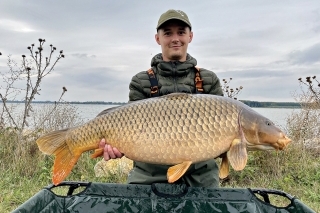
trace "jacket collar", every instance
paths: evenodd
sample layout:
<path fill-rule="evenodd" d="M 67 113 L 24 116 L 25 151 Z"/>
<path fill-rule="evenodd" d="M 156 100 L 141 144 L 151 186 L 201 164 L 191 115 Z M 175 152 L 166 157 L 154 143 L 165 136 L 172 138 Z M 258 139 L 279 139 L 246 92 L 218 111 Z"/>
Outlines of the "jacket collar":
<path fill-rule="evenodd" d="M 187 54 L 187 59 L 185 62 L 175 61 L 171 61 L 169 62 L 163 61 L 161 52 L 153 57 L 151 61 L 151 65 L 153 68 L 156 67 L 156 71 L 155 69 L 154 71 L 163 76 L 183 76 L 188 74 L 193 67 L 197 65 L 197 63 L 196 59 L 191 56 L 192 55 Z"/>

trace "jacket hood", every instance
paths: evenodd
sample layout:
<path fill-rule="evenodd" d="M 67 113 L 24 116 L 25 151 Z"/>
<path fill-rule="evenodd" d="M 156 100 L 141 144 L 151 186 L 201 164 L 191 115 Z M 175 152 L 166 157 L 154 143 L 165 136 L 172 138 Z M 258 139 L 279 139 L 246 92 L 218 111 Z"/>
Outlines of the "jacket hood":
<path fill-rule="evenodd" d="M 186 75 L 190 72 L 190 68 L 196 67 L 197 63 L 196 59 L 191 56 L 192 55 L 187 54 L 187 58 L 186 61 L 182 62 L 178 61 L 171 61 L 169 62 L 163 61 L 162 55 L 163 54 L 159 53 L 152 58 L 151 62 L 151 66 L 158 68 L 154 71 L 163 76 L 182 76 Z"/>

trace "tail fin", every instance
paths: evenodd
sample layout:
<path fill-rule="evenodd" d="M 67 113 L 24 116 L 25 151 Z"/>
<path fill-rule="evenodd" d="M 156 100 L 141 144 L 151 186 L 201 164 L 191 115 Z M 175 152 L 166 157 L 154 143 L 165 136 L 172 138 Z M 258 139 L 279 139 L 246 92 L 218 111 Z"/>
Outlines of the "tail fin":
<path fill-rule="evenodd" d="M 82 152 L 79 153 L 74 150 L 71 150 L 67 143 L 67 136 L 69 129 L 63 129 L 65 130 L 60 130 L 52 132 L 39 138 L 36 142 L 40 150 L 44 153 L 50 155 L 55 155 L 55 159 L 53 169 L 53 176 L 52 180 L 54 185 L 57 185 L 65 179 L 71 171 L 72 167 L 73 168 Z"/>

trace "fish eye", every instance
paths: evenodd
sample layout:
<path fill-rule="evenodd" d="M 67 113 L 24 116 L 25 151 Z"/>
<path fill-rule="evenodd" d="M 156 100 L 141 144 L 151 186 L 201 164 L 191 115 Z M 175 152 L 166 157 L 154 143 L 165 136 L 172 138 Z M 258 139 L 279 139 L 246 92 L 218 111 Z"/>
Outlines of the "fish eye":
<path fill-rule="evenodd" d="M 271 126 L 273 123 L 271 121 L 267 120 L 266 123 L 267 126 Z"/>

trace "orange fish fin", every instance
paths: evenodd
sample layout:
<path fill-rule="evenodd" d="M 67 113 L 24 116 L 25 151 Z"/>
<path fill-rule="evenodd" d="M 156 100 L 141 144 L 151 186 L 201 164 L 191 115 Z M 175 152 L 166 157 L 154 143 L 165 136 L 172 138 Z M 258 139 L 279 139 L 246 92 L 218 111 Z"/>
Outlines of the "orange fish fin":
<path fill-rule="evenodd" d="M 238 171 L 243 170 L 246 165 L 248 156 L 247 157 L 247 153 L 246 144 L 238 138 L 236 139 L 234 139 L 231 145 L 230 149 L 227 153 L 228 161 L 229 159 L 230 164 L 234 170 Z"/>
<path fill-rule="evenodd" d="M 95 158 L 103 156 L 104 150 L 104 148 L 98 148 L 97 150 L 96 148 L 93 154 L 92 153 L 90 157 L 93 158 Z"/>
<path fill-rule="evenodd" d="M 45 154 L 51 155 L 52 154 L 58 149 L 66 144 L 66 137 L 68 133 L 69 129 L 62 129 L 64 130 L 59 130 L 51 132 L 45 135 L 38 138 L 36 142 L 38 146 L 39 150 Z"/>
<path fill-rule="evenodd" d="M 70 148 L 66 143 L 65 145 L 60 147 L 54 152 L 55 158 L 53 170 L 53 178 L 52 178 L 54 185 L 58 184 L 66 178 L 70 173 L 72 169 L 77 162 L 79 158 L 82 153 L 90 150 L 98 148 L 98 144 L 94 144 L 89 146 L 71 149 Z"/>
<path fill-rule="evenodd" d="M 82 152 L 79 153 L 75 155 L 73 152 L 71 152 L 66 143 L 65 145 L 60 147 L 54 152 L 55 156 L 55 159 L 53 169 L 53 175 L 52 180 L 54 185 L 57 185 L 65 179 L 70 173 L 72 169 L 78 160 Z"/>
<path fill-rule="evenodd" d="M 45 135 L 40 137 L 36 142 L 40 150 L 44 153 L 50 155 L 55 155 L 55 159 L 53 169 L 53 177 L 52 179 L 54 184 L 56 185 L 63 181 L 71 171 L 71 170 L 78 160 L 78 159 L 82 153 L 89 150 L 96 149 L 99 147 L 99 143 L 87 145 L 83 147 L 68 147 L 69 137 L 69 131 L 73 129 L 65 129 L 63 130 L 59 130 L 51 132 Z"/>
<path fill-rule="evenodd" d="M 219 177 L 220 179 L 224 179 L 228 177 L 229 173 L 229 162 L 228 158 L 226 154 L 224 154 L 222 158 L 222 159 L 219 171 Z"/>
<path fill-rule="evenodd" d="M 176 165 L 169 168 L 167 172 L 167 178 L 169 183 L 172 183 L 176 181 L 183 176 L 192 163 L 192 161 L 183 161 L 185 162 Z"/>

